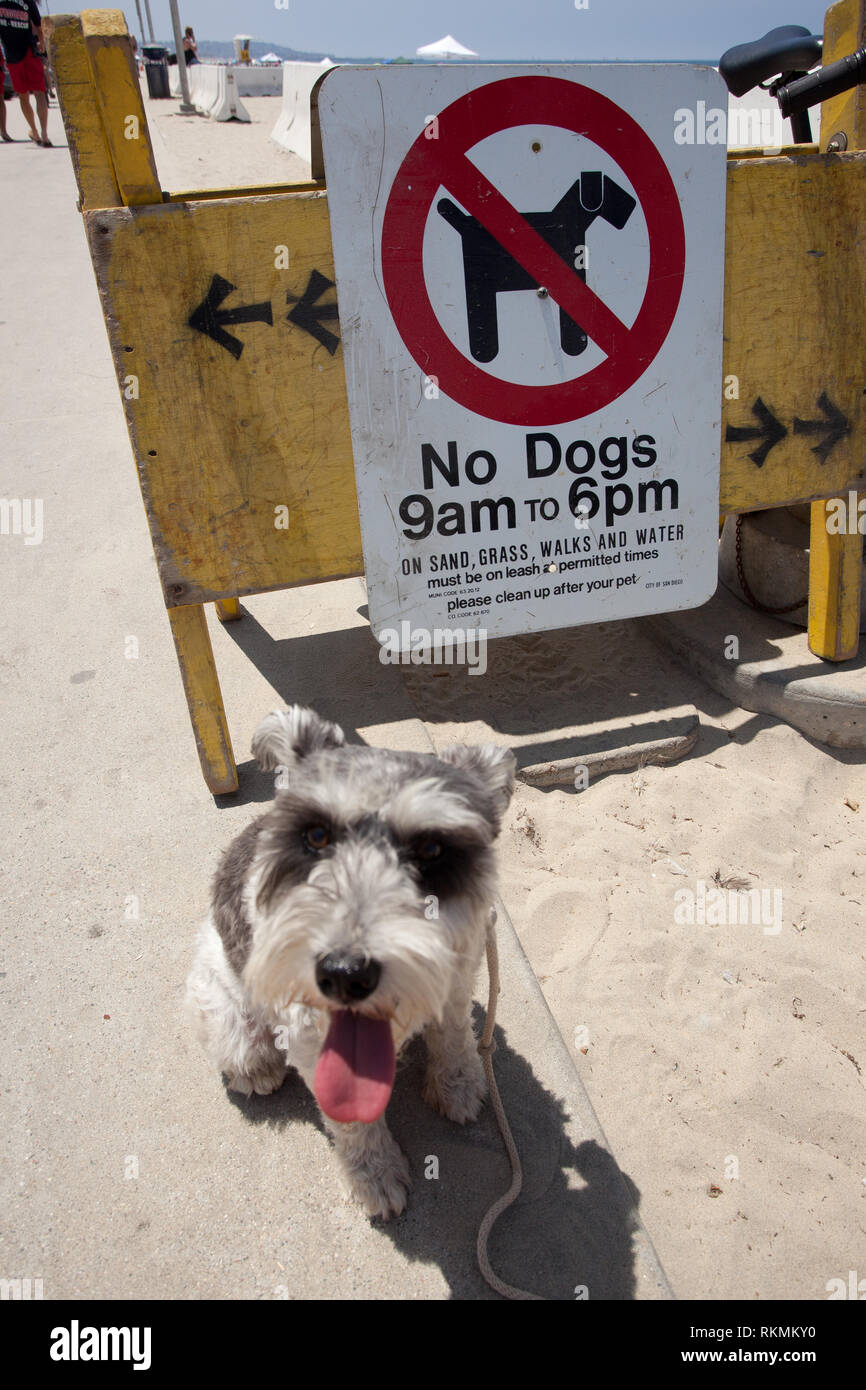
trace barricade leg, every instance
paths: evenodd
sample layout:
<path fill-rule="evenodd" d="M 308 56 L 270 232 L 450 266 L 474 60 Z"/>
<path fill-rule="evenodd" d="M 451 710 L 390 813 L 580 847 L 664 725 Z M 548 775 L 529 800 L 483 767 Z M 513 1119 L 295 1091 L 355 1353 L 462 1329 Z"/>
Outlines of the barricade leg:
<path fill-rule="evenodd" d="M 167 609 L 171 626 L 188 706 L 204 778 L 213 795 L 235 792 L 238 787 L 237 773 L 203 604 L 186 606 Z"/>
<path fill-rule="evenodd" d="M 217 615 L 220 622 L 236 621 L 242 617 L 239 598 L 229 598 L 215 601 L 215 607 Z"/>
<path fill-rule="evenodd" d="M 818 501 L 811 506 L 808 646 L 815 655 L 831 661 L 844 661 L 856 656 L 859 648 L 860 594 L 863 563 L 863 537 L 858 534 L 828 534 L 826 526 L 826 502 Z M 842 149 L 861 151 L 866 147 L 866 90 L 861 84 L 824 102 L 821 108 L 820 150 L 826 152 L 830 141 L 841 131 L 847 140 Z M 866 0 L 844 0 L 828 8 L 825 17 L 822 61 L 825 65 L 838 60 L 859 46 L 866 23 Z M 850 249 L 853 256 L 859 253 L 859 245 Z"/>
<path fill-rule="evenodd" d="M 860 639 L 860 592 L 862 568 L 863 538 L 859 533 L 828 534 L 826 501 L 817 501 L 811 507 L 809 588 L 809 616 L 808 645 L 813 654 L 828 660 L 841 662 L 856 657 Z"/>

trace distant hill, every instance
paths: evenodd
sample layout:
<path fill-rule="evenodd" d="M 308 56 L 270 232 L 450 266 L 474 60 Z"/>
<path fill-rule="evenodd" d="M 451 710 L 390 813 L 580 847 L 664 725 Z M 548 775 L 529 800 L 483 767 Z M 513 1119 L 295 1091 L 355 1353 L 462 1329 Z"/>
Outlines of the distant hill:
<path fill-rule="evenodd" d="M 407 55 L 403 60 L 387 59 L 380 56 L 342 56 L 331 53 L 301 51 L 280 45 L 253 40 L 250 46 L 252 57 L 259 59 L 271 51 L 285 61 L 321 62 L 326 56 L 335 62 L 358 64 L 384 63 L 398 61 L 409 61 L 422 65 L 424 61 Z M 218 61 L 233 61 L 235 56 L 233 43 L 225 41 L 196 40 L 200 59 Z M 705 58 L 664 60 L 675 63 L 695 63 L 716 65 L 717 60 Z M 574 63 L 581 61 L 575 57 L 525 60 L 532 63 L 542 62 L 555 63 L 561 62 Z M 594 59 L 590 61 L 616 61 L 620 63 L 630 64 L 658 60 L 624 59 Z M 483 63 L 516 63 L 516 59 L 483 58 L 475 61 Z M 174 42 L 161 39 L 156 41 L 167 48 L 170 53 L 174 53 Z"/>
<path fill-rule="evenodd" d="M 376 57 L 366 57 L 338 58 L 332 53 L 298 51 L 278 44 L 272 44 L 265 42 L 253 41 L 250 45 L 251 58 L 260 59 L 267 53 L 276 53 L 283 61 L 297 61 L 320 62 L 323 58 L 328 57 L 335 61 L 358 63 L 371 63 L 387 61 Z M 229 41 L 197 40 L 198 55 L 203 60 L 233 61 L 235 56 L 234 45 Z M 175 45 L 173 40 L 160 39 L 156 41 L 173 53 Z"/>

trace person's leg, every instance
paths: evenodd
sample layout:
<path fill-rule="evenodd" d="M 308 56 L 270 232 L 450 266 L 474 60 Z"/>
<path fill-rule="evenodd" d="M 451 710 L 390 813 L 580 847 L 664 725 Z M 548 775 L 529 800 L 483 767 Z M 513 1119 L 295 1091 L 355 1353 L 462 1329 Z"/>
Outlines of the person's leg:
<path fill-rule="evenodd" d="M 6 107 L 6 103 L 3 88 L 4 74 L 0 69 L 0 139 L 7 142 L 11 139 L 8 134 L 7 128 Z"/>
<path fill-rule="evenodd" d="M 47 123 L 49 106 L 46 92 L 43 90 L 35 92 L 37 114 L 41 131 L 41 139 L 43 144 L 50 144 L 47 132 Z"/>
<path fill-rule="evenodd" d="M 29 127 L 32 139 L 39 143 L 40 139 L 34 119 L 30 96 L 28 93 L 19 93 L 19 101 L 26 121 Z"/>

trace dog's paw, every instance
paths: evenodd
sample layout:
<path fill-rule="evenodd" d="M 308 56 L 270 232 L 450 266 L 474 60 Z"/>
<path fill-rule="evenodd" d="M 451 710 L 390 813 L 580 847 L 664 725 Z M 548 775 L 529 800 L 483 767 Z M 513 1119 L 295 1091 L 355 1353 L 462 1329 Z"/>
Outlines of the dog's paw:
<path fill-rule="evenodd" d="M 427 1104 L 452 1121 L 462 1124 L 476 1120 L 486 1099 L 487 1087 L 482 1065 L 477 1053 L 473 1053 L 455 1068 L 447 1071 L 436 1070 L 432 1066 L 427 1070 L 422 1095 Z"/>
<path fill-rule="evenodd" d="M 405 1208 L 411 1183 L 408 1162 L 396 1142 L 389 1135 L 390 1142 L 385 1153 L 377 1153 L 369 1163 L 357 1163 L 350 1167 L 344 1164 L 343 1173 L 347 1191 L 347 1198 L 358 1204 L 369 1217 L 379 1217 L 387 1220 L 400 1215 Z"/>
<path fill-rule="evenodd" d="M 249 1097 L 253 1094 L 264 1096 L 273 1093 L 281 1087 L 286 1075 L 286 1065 L 280 1058 L 273 1061 L 264 1061 L 257 1066 L 247 1071 L 234 1071 L 226 1072 L 227 1085 L 229 1089 Z"/>

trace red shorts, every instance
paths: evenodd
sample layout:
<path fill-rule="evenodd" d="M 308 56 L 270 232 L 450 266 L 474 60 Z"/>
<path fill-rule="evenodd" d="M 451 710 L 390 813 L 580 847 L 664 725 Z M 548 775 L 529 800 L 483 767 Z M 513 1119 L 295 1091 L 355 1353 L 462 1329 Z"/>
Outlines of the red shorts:
<path fill-rule="evenodd" d="M 39 57 L 30 51 L 23 60 L 17 63 L 8 63 L 8 68 L 14 92 L 19 95 L 46 91 L 46 87 L 43 66 Z"/>

